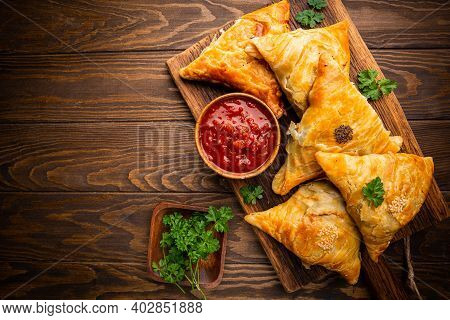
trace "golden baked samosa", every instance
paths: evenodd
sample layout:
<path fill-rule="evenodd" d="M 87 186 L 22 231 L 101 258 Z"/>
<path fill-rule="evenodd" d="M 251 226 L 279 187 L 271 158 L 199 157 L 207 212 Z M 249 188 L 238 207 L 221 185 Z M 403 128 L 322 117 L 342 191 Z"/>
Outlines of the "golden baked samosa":
<path fill-rule="evenodd" d="M 390 153 L 381 155 L 376 154 L 361 156 L 353 156 L 335 153 L 317 152 L 316 157 L 318 162 L 329 178 L 341 192 L 346 202 L 348 212 L 358 226 L 363 238 L 369 254 L 372 260 L 377 261 L 379 256 L 388 246 L 397 231 L 411 221 L 418 212 L 426 198 L 431 183 L 434 166 L 432 158 L 400 153 L 394 154 Z"/>
<path fill-rule="evenodd" d="M 390 137 L 390 132 L 385 129 L 382 121 L 366 99 L 350 81 L 347 75 L 330 55 L 322 54 L 319 61 L 318 74 L 309 95 L 310 106 L 305 112 L 300 123 L 296 125 L 292 124 L 289 130 L 291 136 L 287 147 L 288 153 L 286 163 L 277 174 L 273 180 L 272 187 L 276 194 L 285 194 L 298 184 L 309 179 L 319 176 L 322 172 L 312 156 L 317 151 L 362 155 L 375 153 L 380 154 L 390 152 L 395 153 L 399 151 L 402 143 L 402 137 Z M 289 169 L 289 163 L 295 163 L 295 169 Z"/>
<path fill-rule="evenodd" d="M 313 147 L 301 147 L 295 140 L 291 138 L 286 146 L 287 156 L 286 161 L 275 176 L 272 182 L 272 188 L 275 193 L 283 195 L 287 194 L 291 189 L 302 182 L 315 178 L 323 172 L 315 158 L 315 153 L 318 151 Z"/>
<path fill-rule="evenodd" d="M 298 190 L 288 201 L 266 211 L 254 213 L 245 216 L 245 220 L 268 234 L 280 242 L 301 259 L 304 265 L 321 265 L 331 270 L 339 272 L 350 284 L 355 284 L 358 280 L 360 269 L 359 246 L 360 242 L 358 230 L 346 211 L 343 199 L 339 193 L 330 182 L 323 180 L 303 185 Z"/>
<path fill-rule="evenodd" d="M 281 97 L 281 91 L 274 75 L 265 62 L 252 56 L 245 51 L 250 39 L 269 34 L 279 34 L 289 31 L 288 23 L 289 17 L 289 4 L 288 0 L 284 0 L 243 16 L 238 20 L 216 40 L 211 43 L 200 55 L 200 56 L 180 71 L 180 76 L 185 79 L 198 80 L 221 83 L 259 98 L 267 104 L 278 118 L 284 113 Z"/>
<path fill-rule="evenodd" d="M 347 76 L 349 75 L 350 61 L 348 30 L 349 25 L 348 21 L 343 21 L 328 27 L 305 30 L 299 29 L 278 35 L 268 35 L 251 40 L 251 42 L 256 48 L 275 74 L 282 89 L 300 117 L 306 109 L 308 104 L 307 98 L 317 74 L 318 63 L 321 53 L 327 52 L 334 58 Z"/>

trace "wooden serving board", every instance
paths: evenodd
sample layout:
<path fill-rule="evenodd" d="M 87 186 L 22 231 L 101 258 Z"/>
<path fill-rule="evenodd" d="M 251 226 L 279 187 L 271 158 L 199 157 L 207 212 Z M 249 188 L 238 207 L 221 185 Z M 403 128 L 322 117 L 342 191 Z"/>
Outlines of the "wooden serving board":
<path fill-rule="evenodd" d="M 195 44 L 183 52 L 168 60 L 167 64 L 174 81 L 196 120 L 203 107 L 214 98 L 230 91 L 221 86 L 191 81 L 185 81 L 180 78 L 178 71 L 195 59 L 212 40 L 219 36 L 221 31 L 217 30 Z M 256 234 L 278 275 L 283 286 L 287 292 L 292 292 L 313 281 L 319 281 L 330 272 L 319 266 L 314 266 L 306 270 L 299 259 L 274 239 L 258 229 L 254 228 Z M 271 187 L 273 177 L 286 158 L 283 145 L 280 153 L 273 165 L 264 173 L 254 178 L 245 180 L 230 180 L 231 185 L 244 210 L 247 214 L 268 209 L 287 200 L 293 193 L 281 197 L 273 193 Z M 344 6 L 340 0 L 328 0 L 328 7 L 323 10 L 325 20 L 319 27 L 327 26 L 346 19 L 350 21 L 349 33 L 351 56 L 351 79 L 356 82 L 356 75 L 358 71 L 370 68 L 378 71 L 383 76 L 380 69 L 351 20 Z M 385 125 L 393 134 L 403 136 L 404 142 L 401 152 L 423 155 L 395 94 L 391 94 L 371 104 L 382 119 Z M 434 178 L 429 193 L 422 210 L 411 223 L 397 233 L 394 240 L 398 240 L 404 237 L 447 218 L 448 214 L 447 206 Z M 382 258 L 378 264 L 373 263 L 363 252 L 363 268 L 370 283 L 380 298 L 406 298 L 406 294 L 401 284 L 391 274 L 387 264 Z M 265 192 L 265 198 L 254 205 L 245 204 L 239 192 L 240 188 L 247 184 L 261 185 Z M 300 27 L 293 17 L 299 11 L 307 8 L 306 1 L 291 1 L 291 12 L 290 29 L 296 29 Z M 292 110 L 288 110 L 288 115 L 280 119 L 280 127 L 284 133 L 290 121 L 300 121 Z M 220 29 L 226 29 L 234 23 L 230 22 Z"/>

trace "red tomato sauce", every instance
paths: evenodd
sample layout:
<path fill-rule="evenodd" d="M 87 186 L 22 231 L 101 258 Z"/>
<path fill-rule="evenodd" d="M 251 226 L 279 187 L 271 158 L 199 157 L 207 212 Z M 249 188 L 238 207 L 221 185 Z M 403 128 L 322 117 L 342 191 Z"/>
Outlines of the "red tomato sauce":
<path fill-rule="evenodd" d="M 275 147 L 277 139 L 277 132 L 275 120 L 269 111 L 262 105 L 255 100 L 243 97 L 231 97 L 222 99 L 211 105 L 202 117 L 199 131 L 201 144 L 210 161 L 226 171 L 237 173 L 244 173 L 256 169 L 265 163 L 271 155 Z"/>

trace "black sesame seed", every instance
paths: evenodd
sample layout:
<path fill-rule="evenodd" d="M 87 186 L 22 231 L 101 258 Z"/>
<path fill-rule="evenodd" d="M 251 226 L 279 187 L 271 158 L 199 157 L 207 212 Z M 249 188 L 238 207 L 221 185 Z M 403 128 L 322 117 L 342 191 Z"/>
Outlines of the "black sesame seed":
<path fill-rule="evenodd" d="M 352 140 L 353 136 L 353 131 L 351 127 L 347 125 L 340 125 L 339 127 L 334 130 L 334 136 L 337 143 L 342 144 Z"/>

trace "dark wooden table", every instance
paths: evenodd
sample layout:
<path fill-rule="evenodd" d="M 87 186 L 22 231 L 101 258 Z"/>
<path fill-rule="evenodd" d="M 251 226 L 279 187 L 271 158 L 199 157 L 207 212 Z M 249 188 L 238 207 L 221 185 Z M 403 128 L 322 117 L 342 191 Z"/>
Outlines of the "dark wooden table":
<path fill-rule="evenodd" d="M 269 1 L 134 0 L 122 1 L 31 0 L 27 1 L 0 0 L 0 298 L 136 298 L 140 299 L 185 298 L 176 288 L 151 282 L 146 272 L 146 255 L 150 217 L 154 205 L 164 200 L 203 205 L 231 205 L 237 216 L 230 229 L 224 280 L 218 288 L 208 293 L 209 297 L 223 299 L 372 298 L 364 279 L 352 288 L 336 275 L 293 294 L 285 293 L 250 227 L 243 222 L 242 212 L 227 183 L 204 166 L 196 152 L 193 140 L 193 118 L 170 78 L 165 65 L 167 59 L 196 42 L 210 31 L 239 16 L 262 6 Z M 425 1 L 402 0 L 382 1 L 344 0 L 351 16 L 386 75 L 400 83 L 397 94 L 424 153 L 434 158 L 436 167 L 435 176 L 446 197 L 450 201 L 450 29 L 450 2 L 441 0 Z M 446 222 L 412 236 L 412 253 L 418 286 L 425 298 L 445 298 L 449 296 L 449 237 L 450 221 Z M 402 243 L 394 243 L 386 252 L 397 275 L 404 278 Z"/>

